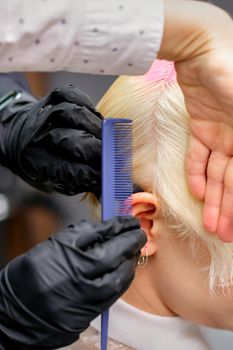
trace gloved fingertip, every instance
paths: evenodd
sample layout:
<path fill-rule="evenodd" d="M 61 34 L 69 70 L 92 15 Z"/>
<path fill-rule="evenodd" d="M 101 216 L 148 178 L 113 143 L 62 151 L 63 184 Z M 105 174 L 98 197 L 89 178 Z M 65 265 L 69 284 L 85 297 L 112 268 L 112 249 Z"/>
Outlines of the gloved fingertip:
<path fill-rule="evenodd" d="M 129 229 L 132 228 L 138 228 L 140 227 L 139 220 L 135 217 L 132 216 L 132 215 L 129 215 L 125 216 L 116 216 L 115 219 L 118 223 L 122 224 L 124 227 Z"/>

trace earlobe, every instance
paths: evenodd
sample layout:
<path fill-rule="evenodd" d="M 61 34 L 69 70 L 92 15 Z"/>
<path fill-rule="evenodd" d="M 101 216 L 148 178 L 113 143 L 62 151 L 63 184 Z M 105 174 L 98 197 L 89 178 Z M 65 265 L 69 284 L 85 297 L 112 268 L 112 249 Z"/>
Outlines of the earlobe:
<path fill-rule="evenodd" d="M 139 219 L 142 230 L 146 233 L 147 237 L 147 242 L 145 247 L 141 249 L 141 253 L 144 257 L 147 253 L 150 256 L 156 253 L 156 244 L 154 226 L 154 221 L 159 214 L 159 208 L 156 196 L 150 193 L 144 192 L 134 193 L 132 197 L 133 216 L 135 216 Z"/>

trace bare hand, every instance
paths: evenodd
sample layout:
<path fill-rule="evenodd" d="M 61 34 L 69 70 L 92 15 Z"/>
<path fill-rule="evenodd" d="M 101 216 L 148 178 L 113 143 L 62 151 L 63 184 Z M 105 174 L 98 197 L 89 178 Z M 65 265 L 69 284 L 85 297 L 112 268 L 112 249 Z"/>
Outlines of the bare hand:
<path fill-rule="evenodd" d="M 233 153 L 233 51 L 228 50 L 228 52 L 225 56 L 216 55 L 215 49 L 204 57 L 194 59 L 190 61 L 177 63 L 176 67 L 178 72 L 178 81 L 184 93 L 187 108 L 191 116 L 191 123 L 190 123 L 192 135 L 190 139 L 187 161 L 188 181 L 192 192 L 196 198 L 205 201 L 204 210 L 204 226 L 210 232 L 218 234 L 223 241 L 233 241 L 233 161 L 232 157 Z"/>
<path fill-rule="evenodd" d="M 187 158 L 187 168 L 188 182 L 193 195 L 200 200 L 204 200 L 204 226 L 210 233 L 217 233 L 221 240 L 228 242 L 233 241 L 233 38 L 233 22 L 229 15 L 220 9 L 212 5 L 200 2 L 183 0 L 165 0 L 165 27 L 163 39 L 158 57 L 175 61 L 178 81 L 184 94 L 187 109 L 191 116 L 191 135 Z"/>

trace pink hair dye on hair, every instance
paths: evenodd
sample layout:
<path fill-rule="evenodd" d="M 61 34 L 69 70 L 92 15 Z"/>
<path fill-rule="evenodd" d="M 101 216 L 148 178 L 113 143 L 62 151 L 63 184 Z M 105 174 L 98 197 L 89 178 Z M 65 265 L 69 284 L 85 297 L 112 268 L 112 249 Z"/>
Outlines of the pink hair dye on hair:
<path fill-rule="evenodd" d="M 166 85 L 175 81 L 176 81 L 176 77 L 177 75 L 175 69 L 174 63 L 170 61 L 156 59 L 148 71 L 143 77 L 147 80 L 156 82 L 163 81 Z"/>

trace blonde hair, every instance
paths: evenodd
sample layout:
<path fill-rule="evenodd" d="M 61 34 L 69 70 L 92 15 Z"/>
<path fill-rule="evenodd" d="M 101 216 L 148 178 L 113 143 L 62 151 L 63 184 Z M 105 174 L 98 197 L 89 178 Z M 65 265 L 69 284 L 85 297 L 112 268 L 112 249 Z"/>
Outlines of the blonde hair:
<path fill-rule="evenodd" d="M 186 109 L 182 93 L 177 82 L 173 64 L 169 62 L 156 60 L 149 72 L 143 76 L 132 77 L 122 76 L 115 81 L 98 104 L 97 108 L 105 117 L 122 118 L 131 118 L 133 122 L 133 170 L 134 182 L 145 190 L 158 195 L 160 199 L 163 213 L 172 231 L 183 237 L 189 237 L 193 243 L 201 240 L 207 248 L 208 254 L 208 266 L 203 267 L 209 270 L 209 284 L 212 291 L 216 286 L 227 287 L 233 284 L 233 245 L 224 243 L 218 240 L 215 235 L 210 234 L 205 231 L 202 224 L 202 204 L 193 198 L 187 185 L 185 163 L 189 133 L 189 116 Z M 197 253 L 196 245 L 193 250 Z M 196 255 L 200 259 L 199 251 Z"/>

